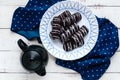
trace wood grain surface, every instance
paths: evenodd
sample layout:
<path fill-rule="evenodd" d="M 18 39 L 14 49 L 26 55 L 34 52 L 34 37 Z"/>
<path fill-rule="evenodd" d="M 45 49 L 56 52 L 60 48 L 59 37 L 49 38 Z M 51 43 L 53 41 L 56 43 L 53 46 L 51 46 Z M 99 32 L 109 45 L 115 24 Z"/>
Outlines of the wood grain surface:
<path fill-rule="evenodd" d="M 82 80 L 80 74 L 79 74 L 72 70 L 64 68 L 55 64 L 55 59 L 53 56 L 49 55 L 49 62 L 46 69 L 47 71 L 47 75 L 43 77 L 39 76 L 34 73 L 30 73 L 30 72 L 25 70 L 22 66 L 20 62 L 21 51 L 17 44 L 17 40 L 19 39 L 23 39 L 27 44 L 35 44 L 40 45 L 36 40 L 32 41 L 29 41 L 23 37 L 17 34 L 10 31 L 11 23 L 13 14 L 16 8 L 20 7 L 24 7 L 27 4 L 28 0 L 0 0 L 0 80 L 66 80 Z M 87 6 L 93 11 L 93 13 L 99 17 L 105 17 L 112 21 L 119 29 L 120 27 L 120 0 L 75 0 L 73 1 L 78 1 Z M 111 59 L 111 64 L 106 73 L 102 76 L 100 80 L 120 80 L 120 48 L 119 48 L 116 53 Z M 120 28 L 119 31 L 120 33 Z"/>

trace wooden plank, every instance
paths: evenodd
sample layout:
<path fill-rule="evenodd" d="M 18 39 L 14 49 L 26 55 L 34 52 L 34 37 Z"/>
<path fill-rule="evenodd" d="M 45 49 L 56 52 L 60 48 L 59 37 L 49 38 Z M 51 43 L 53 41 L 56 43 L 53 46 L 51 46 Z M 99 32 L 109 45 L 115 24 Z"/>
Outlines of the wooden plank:
<path fill-rule="evenodd" d="M 93 6 L 95 7 L 89 7 L 91 11 L 92 9 L 93 13 L 99 17 L 105 17 L 109 19 L 119 28 L 120 28 L 120 23 L 119 25 L 120 21 L 119 18 L 120 20 L 120 7 L 97 7 Z M 1 23 L 0 28 L 10 28 L 11 27 L 12 17 L 15 10 L 15 8 L 16 10 L 18 6 L 0 6 L 0 10 L 2 10 L 0 13 L 0 19 L 1 17 L 0 21 L 0 25 Z"/>
<path fill-rule="evenodd" d="M 81 80 L 81 76 L 78 74 L 67 74 L 53 73 L 49 73 L 45 76 L 44 77 L 38 76 L 38 75 L 34 73 L 35 74 L 20 74 L 14 73 L 16 74 L 10 73 L 1 73 L 0 76 L 0 80 L 9 80 L 7 79 L 12 80 L 17 80 L 15 79 L 20 80 L 74 80 L 72 79 L 77 80 Z"/>
<path fill-rule="evenodd" d="M 29 41 L 22 36 L 19 35 L 13 32 L 12 32 L 8 29 L 0 29 L 0 35 L 1 33 L 0 38 L 1 38 L 0 41 L 0 50 L 8 50 L 6 51 L 11 50 L 9 51 L 14 50 L 12 51 L 17 50 L 19 50 L 17 43 L 18 39 L 23 39 L 26 43 L 30 45 L 30 44 L 34 44 L 41 45 L 39 44 L 38 44 L 37 40 L 35 40 Z M 118 49 L 119 51 L 120 49 L 120 48 Z M 120 28 L 119 31 L 120 32 Z M 119 34 L 120 37 L 120 33 Z"/>
<path fill-rule="evenodd" d="M 20 80 L 82 80 L 81 76 L 78 74 L 67 74 L 61 73 L 63 74 L 59 73 L 47 73 L 47 75 L 43 77 L 39 76 L 34 73 L 30 74 L 26 74 L 12 73 L 0 73 L 0 80 L 9 80 L 7 79 L 12 80 L 17 80 L 15 79 Z M 120 78 L 120 74 L 116 73 L 106 73 L 99 79 L 102 80 L 119 80 Z"/>
<path fill-rule="evenodd" d="M 0 38 L 1 36 L 0 43 L 0 64 L 1 62 L 0 71 L 3 72 L 7 71 L 10 72 L 25 72 L 27 71 L 23 69 L 20 63 L 20 55 L 21 51 L 17 44 L 17 40 L 21 38 L 22 39 L 28 44 L 31 45 L 29 44 L 34 44 L 41 45 L 36 41 L 29 41 L 27 40 L 23 37 L 10 31 L 9 29 L 0 29 L 0 35 L 1 33 Z M 54 59 L 51 55 L 50 57 L 49 64 L 48 63 L 47 70 L 49 72 L 74 72 L 74 71 L 67 69 L 66 69 L 55 64 L 55 57 Z M 120 59 L 119 61 L 120 54 L 119 54 L 120 52 L 117 52 L 113 58 L 112 57 L 112 62 L 110 67 L 107 72 L 120 72 L 119 65 L 120 67 Z M 50 68 L 54 68 L 53 70 Z"/>
<path fill-rule="evenodd" d="M 0 0 L 0 6 L 5 5 L 7 6 L 8 4 L 8 6 L 13 5 L 17 6 L 15 5 L 24 6 L 25 6 L 29 0 L 11 0 L 7 1 L 3 0 Z"/>
<path fill-rule="evenodd" d="M 23 73 L 29 73 L 29 71 L 25 70 L 22 66 L 20 60 L 21 55 L 21 51 L 0 51 L 0 56 L 1 54 L 0 59 L 0 65 L 1 63 L 0 68 L 0 72 L 8 72 Z M 54 72 L 69 73 L 76 73 L 76 72 L 70 69 L 65 68 L 55 64 L 55 58 L 53 56 L 49 55 L 49 61 L 47 66 L 46 69 L 47 72 Z M 120 67 L 120 62 L 119 58 L 120 56 L 120 52 L 116 52 L 116 54 L 112 57 L 111 62 L 111 64 L 107 71 L 108 72 L 120 72 L 120 70 L 119 65 Z"/>
<path fill-rule="evenodd" d="M 22 39 L 28 44 L 38 44 L 38 41 L 37 40 L 29 41 L 27 40 L 23 37 L 17 34 L 12 32 L 8 29 L 0 29 L 0 35 L 1 33 L 0 38 L 1 36 L 0 43 L 0 50 L 4 51 L 7 50 L 7 51 L 14 50 L 19 50 L 17 43 L 18 39 Z M 40 44 L 39 43 L 39 45 L 40 45 Z"/>
<path fill-rule="evenodd" d="M 120 1 L 118 0 L 105 0 L 107 1 L 101 0 L 70 0 L 73 1 L 78 1 L 82 3 L 83 4 L 89 5 L 93 5 L 97 4 L 104 5 L 115 6 L 113 5 L 118 6 L 116 5 L 120 6 L 119 2 L 120 4 Z M 7 1 L 1 0 L 0 1 L 0 5 L 17 5 L 21 6 L 22 4 L 22 6 L 27 5 L 25 4 L 29 1 L 27 0 L 21 0 L 23 1 L 19 0 L 10 0 L 6 2 Z"/>

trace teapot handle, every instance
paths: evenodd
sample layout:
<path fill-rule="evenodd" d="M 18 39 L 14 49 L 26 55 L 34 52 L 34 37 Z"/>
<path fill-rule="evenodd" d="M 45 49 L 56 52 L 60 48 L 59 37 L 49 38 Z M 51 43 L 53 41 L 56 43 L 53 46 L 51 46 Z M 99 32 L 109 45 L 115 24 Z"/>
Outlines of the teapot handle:
<path fill-rule="evenodd" d="M 27 50 L 28 49 L 28 45 L 21 39 L 19 39 L 18 42 L 19 47 L 23 50 L 23 52 Z"/>

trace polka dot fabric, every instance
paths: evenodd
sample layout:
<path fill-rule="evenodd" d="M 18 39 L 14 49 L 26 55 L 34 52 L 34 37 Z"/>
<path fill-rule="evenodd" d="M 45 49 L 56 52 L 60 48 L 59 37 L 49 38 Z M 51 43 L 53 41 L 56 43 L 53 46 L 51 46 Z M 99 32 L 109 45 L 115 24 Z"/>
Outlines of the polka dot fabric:
<path fill-rule="evenodd" d="M 12 24 L 11 29 L 13 31 L 24 36 L 25 37 L 30 40 L 34 38 L 39 38 L 39 27 L 40 21 L 42 17 L 42 16 L 47 9 L 52 5 L 61 0 L 29 0 L 29 1 L 25 7 L 20 7 L 17 9 L 16 10 L 13 16 Z"/>
<path fill-rule="evenodd" d="M 60 65 L 67 68 L 74 70 L 81 74 L 83 80 L 99 80 L 99 79 L 105 72 L 109 66 L 110 64 L 110 59 L 114 54 L 118 48 L 119 44 L 118 34 L 118 30 L 116 26 L 107 19 L 103 18 L 97 18 L 99 25 L 99 36 L 97 42 L 95 46 L 90 53 L 86 56 L 80 59 L 72 61 L 65 61 L 58 59 L 56 60 L 56 64 Z"/>

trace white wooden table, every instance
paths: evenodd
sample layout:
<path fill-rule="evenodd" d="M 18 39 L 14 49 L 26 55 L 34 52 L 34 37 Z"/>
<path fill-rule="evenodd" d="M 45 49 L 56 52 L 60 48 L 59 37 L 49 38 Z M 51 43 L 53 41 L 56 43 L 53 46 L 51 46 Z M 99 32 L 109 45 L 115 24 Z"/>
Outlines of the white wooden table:
<path fill-rule="evenodd" d="M 17 34 L 10 31 L 11 24 L 12 18 L 13 13 L 17 7 L 21 6 L 25 6 L 25 4 L 29 1 L 27 0 L 0 0 L 0 80 L 81 80 L 81 76 L 77 73 L 71 70 L 67 69 L 66 69 L 55 64 L 55 58 L 51 56 L 49 56 L 49 61 L 46 71 L 47 69 L 47 75 L 43 77 L 39 76 L 34 73 L 30 73 L 23 68 L 20 63 L 20 55 L 21 51 L 19 47 L 17 45 L 17 40 L 21 38 L 21 39 L 25 40 L 28 44 L 38 44 L 37 41 L 29 41 L 27 40 L 23 37 Z M 108 18 L 115 24 L 120 28 L 120 0 L 77 0 L 86 5 L 93 11 L 93 13 L 100 17 L 104 17 Z M 120 49 L 118 49 L 118 50 L 111 60 L 111 64 L 109 68 L 106 73 L 102 76 L 100 80 L 120 80 Z"/>

